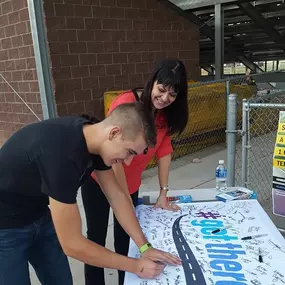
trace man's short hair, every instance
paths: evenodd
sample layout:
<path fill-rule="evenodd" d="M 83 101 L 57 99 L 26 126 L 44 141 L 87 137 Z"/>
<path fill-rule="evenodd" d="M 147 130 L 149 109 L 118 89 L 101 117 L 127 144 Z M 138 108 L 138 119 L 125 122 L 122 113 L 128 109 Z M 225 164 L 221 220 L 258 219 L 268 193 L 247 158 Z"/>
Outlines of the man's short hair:
<path fill-rule="evenodd" d="M 149 110 L 146 109 L 142 103 L 138 102 L 134 102 L 132 103 L 126 103 L 120 105 L 110 112 L 106 119 L 105 119 L 107 123 L 111 123 L 112 125 L 116 125 L 120 127 L 122 131 L 123 138 L 129 139 L 134 141 L 140 133 L 144 137 L 148 147 L 154 147 L 156 143 L 156 130 L 155 121 L 154 117 Z"/>

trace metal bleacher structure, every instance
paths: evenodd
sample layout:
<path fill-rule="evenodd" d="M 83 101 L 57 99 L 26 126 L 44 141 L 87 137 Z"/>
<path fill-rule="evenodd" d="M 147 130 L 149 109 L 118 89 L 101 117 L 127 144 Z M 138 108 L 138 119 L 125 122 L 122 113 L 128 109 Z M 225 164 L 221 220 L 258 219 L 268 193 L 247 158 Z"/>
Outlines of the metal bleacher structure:
<path fill-rule="evenodd" d="M 255 1 L 237 0 L 218 0 L 214 1 L 208 0 L 159 0 L 163 3 L 177 12 L 181 15 L 199 26 L 200 30 L 200 66 L 211 74 L 216 74 L 216 79 L 220 79 L 223 75 L 223 69 L 224 63 L 241 62 L 250 70 L 254 73 L 266 72 L 266 66 L 261 66 L 256 62 L 265 61 L 276 60 L 278 66 L 278 60 L 285 60 L 285 5 L 284 0 L 261 0 Z"/>

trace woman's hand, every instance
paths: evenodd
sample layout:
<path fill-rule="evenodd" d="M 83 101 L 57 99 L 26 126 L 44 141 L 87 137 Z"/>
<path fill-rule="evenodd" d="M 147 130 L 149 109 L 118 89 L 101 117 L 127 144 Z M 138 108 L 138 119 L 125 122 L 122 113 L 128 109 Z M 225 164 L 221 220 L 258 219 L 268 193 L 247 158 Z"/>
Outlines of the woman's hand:
<path fill-rule="evenodd" d="M 167 200 L 167 196 L 165 195 L 160 195 L 157 200 L 156 205 L 155 203 L 154 208 L 159 208 L 171 211 L 177 211 L 181 209 L 178 205 L 172 203 Z"/>

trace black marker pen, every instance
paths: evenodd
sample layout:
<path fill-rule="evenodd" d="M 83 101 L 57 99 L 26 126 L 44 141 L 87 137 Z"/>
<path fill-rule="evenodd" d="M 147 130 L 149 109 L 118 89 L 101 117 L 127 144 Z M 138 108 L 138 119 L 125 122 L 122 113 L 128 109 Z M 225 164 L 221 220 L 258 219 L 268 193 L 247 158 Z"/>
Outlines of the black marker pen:
<path fill-rule="evenodd" d="M 262 263 L 263 263 L 263 258 L 261 250 L 261 248 L 259 248 L 259 262 Z"/>
<path fill-rule="evenodd" d="M 258 235 L 248 236 L 241 238 L 241 240 L 249 240 L 262 237 L 267 236 L 267 234 L 262 234 Z"/>
<path fill-rule="evenodd" d="M 227 229 L 231 228 L 233 226 L 229 226 L 219 229 L 217 229 L 211 232 L 213 234 L 220 232 Z"/>

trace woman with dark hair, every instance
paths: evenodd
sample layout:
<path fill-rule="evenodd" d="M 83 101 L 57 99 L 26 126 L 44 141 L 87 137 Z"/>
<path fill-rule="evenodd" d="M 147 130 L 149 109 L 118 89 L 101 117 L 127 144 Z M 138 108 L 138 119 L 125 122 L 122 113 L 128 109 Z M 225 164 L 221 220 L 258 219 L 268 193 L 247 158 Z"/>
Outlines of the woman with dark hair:
<path fill-rule="evenodd" d="M 184 129 L 188 121 L 187 78 L 185 66 L 180 60 L 163 60 L 155 66 L 143 90 L 138 88 L 126 92 L 120 95 L 112 102 L 109 112 L 116 108 L 117 106 L 128 102 L 141 101 L 150 112 L 155 116 L 157 131 L 157 143 L 155 147 L 150 149 L 145 153 L 132 158 L 127 161 L 120 161 L 112 167 L 120 185 L 131 199 L 134 206 L 138 205 L 138 192 L 141 182 L 141 177 L 144 170 L 151 159 L 155 155 L 158 161 L 158 174 L 160 189 L 160 193 L 155 207 L 174 211 L 180 208 L 176 205 L 169 203 L 167 199 L 168 183 L 168 178 L 171 160 L 171 154 L 173 151 L 171 144 L 171 135 L 175 133 L 181 133 Z M 87 235 L 89 239 L 104 246 L 107 233 L 110 206 L 108 201 L 102 192 L 94 174 L 82 185 L 82 195 L 87 221 Z M 120 225 L 114 216 L 114 232 L 115 248 L 116 252 L 123 255 L 127 255 L 129 246 L 129 236 Z M 86 285 L 104 285 L 104 269 L 85 265 L 85 277 Z M 147 256 L 147 249 L 152 246 L 149 243 L 139 250 L 142 254 Z M 123 285 L 125 272 L 119 271 L 119 284 Z"/>

